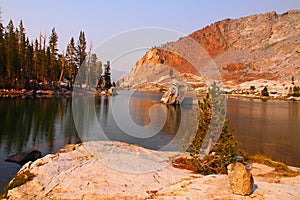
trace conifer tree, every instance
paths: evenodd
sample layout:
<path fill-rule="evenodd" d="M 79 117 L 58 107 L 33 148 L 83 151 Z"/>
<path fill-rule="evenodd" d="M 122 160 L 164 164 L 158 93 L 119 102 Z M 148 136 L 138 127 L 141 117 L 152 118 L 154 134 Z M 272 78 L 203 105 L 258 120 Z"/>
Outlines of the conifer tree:
<path fill-rule="evenodd" d="M 83 31 L 81 31 L 79 36 L 78 47 L 77 45 L 78 52 L 78 56 L 79 64 L 82 65 L 85 60 L 87 55 L 86 50 L 86 42 L 85 35 Z"/>
<path fill-rule="evenodd" d="M 70 79 L 71 85 L 71 89 L 72 87 L 74 82 L 75 76 L 76 78 L 77 70 L 79 65 L 78 61 L 77 50 L 76 50 L 74 38 L 72 37 L 67 47 L 66 54 L 66 63 L 68 78 Z"/>
<path fill-rule="evenodd" d="M 51 66 L 52 72 L 49 78 L 53 80 L 58 80 L 60 72 L 60 67 L 58 65 L 58 51 L 57 47 L 58 43 L 58 36 L 55 30 L 53 27 L 52 32 L 49 38 L 49 42 L 50 58 L 50 66 Z"/>
<path fill-rule="evenodd" d="M 110 67 L 110 63 L 111 62 L 107 61 L 107 64 L 104 65 L 104 88 L 108 89 L 112 86 L 111 81 Z"/>
<path fill-rule="evenodd" d="M 26 41 L 25 28 L 24 28 L 22 20 L 21 19 L 19 26 L 19 36 L 18 40 L 19 44 L 19 52 L 20 72 L 19 81 L 23 88 L 24 84 L 24 74 L 26 62 Z"/>
<path fill-rule="evenodd" d="M 5 43 L 4 32 L 5 30 L 2 23 L 0 23 L 0 80 L 1 78 L 0 86 L 4 87 L 4 81 L 3 81 L 6 74 L 6 60 Z"/>
<path fill-rule="evenodd" d="M 12 20 L 10 20 L 8 25 L 6 29 L 7 29 L 5 35 L 5 40 L 6 46 L 5 44 L 7 58 L 6 59 L 6 70 L 7 74 L 6 76 L 7 80 L 14 89 L 16 86 L 17 79 L 18 61 L 18 44 L 17 31 L 15 31 L 14 25 Z"/>
<path fill-rule="evenodd" d="M 78 83 L 79 83 L 81 87 L 83 83 L 86 83 L 87 64 L 86 59 L 87 54 L 86 51 L 86 42 L 85 35 L 83 31 L 81 31 L 79 37 L 77 48 L 78 55 L 79 67 L 80 70 L 77 77 Z"/>

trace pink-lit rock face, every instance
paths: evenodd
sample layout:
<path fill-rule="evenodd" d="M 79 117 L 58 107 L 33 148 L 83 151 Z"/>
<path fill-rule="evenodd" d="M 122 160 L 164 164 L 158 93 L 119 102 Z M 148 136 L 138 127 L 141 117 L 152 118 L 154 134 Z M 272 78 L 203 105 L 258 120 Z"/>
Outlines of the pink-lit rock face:
<path fill-rule="evenodd" d="M 67 146 L 56 154 L 46 156 L 33 162 L 29 162 L 23 166 L 19 173 L 21 173 L 28 170 L 35 175 L 32 180 L 20 186 L 8 191 L 8 199 L 120 199 L 231 199 L 236 200 L 241 199 L 240 195 L 233 194 L 230 187 L 228 175 L 213 175 L 203 176 L 187 170 L 174 168 L 171 163 L 179 157 L 188 156 L 189 154 L 173 152 L 165 152 L 149 150 L 135 145 L 118 142 L 103 142 L 102 141 Z M 275 169 L 261 164 L 254 163 L 249 165 L 252 169 L 255 182 L 254 192 L 244 198 L 256 199 L 299 199 L 300 176 L 288 178 L 284 177 L 275 177 L 269 174 Z M 106 164 L 109 158 L 120 163 L 124 167 L 143 167 L 148 168 L 159 163 L 152 158 L 159 158 L 160 162 L 170 163 L 169 164 L 157 170 L 143 173 L 134 173 L 117 170 L 112 167 L 118 167 L 117 165 L 110 167 Z M 94 156 L 91 147 L 95 147 L 95 150 L 109 147 L 110 151 L 98 154 Z M 147 154 L 149 159 L 134 159 L 130 161 L 130 155 L 136 158 L 142 153 Z M 127 156 L 119 155 L 120 150 L 129 152 Z M 292 170 L 300 171 L 296 167 Z M 85 145 L 89 145 L 88 151 Z"/>
<path fill-rule="evenodd" d="M 300 28 L 300 10 L 295 10 L 279 15 L 273 12 L 245 17 L 238 19 L 227 19 L 220 21 L 196 31 L 188 36 L 201 45 L 211 57 L 218 67 L 223 79 L 224 85 L 230 87 L 246 82 L 260 79 L 282 81 L 290 81 L 293 76 L 300 81 L 300 72 L 299 68 L 300 58 L 300 40 L 299 36 Z M 143 84 L 138 80 L 145 80 L 142 77 L 146 74 L 151 74 L 153 70 L 160 71 L 163 66 L 168 66 L 178 72 L 188 80 L 193 88 L 197 88 L 203 86 L 203 80 L 207 77 L 202 77 L 194 66 L 180 56 L 168 51 L 161 49 L 171 48 L 177 45 L 183 39 L 165 44 L 158 48 L 152 48 L 139 60 L 136 63 L 129 74 L 119 80 L 119 84 L 128 88 Z M 158 79 L 161 77 L 156 77 L 154 81 L 149 79 L 150 82 L 157 84 L 164 84 L 164 79 Z M 187 47 L 186 54 L 192 54 Z M 144 66 L 146 65 L 148 66 L 148 70 Z"/>

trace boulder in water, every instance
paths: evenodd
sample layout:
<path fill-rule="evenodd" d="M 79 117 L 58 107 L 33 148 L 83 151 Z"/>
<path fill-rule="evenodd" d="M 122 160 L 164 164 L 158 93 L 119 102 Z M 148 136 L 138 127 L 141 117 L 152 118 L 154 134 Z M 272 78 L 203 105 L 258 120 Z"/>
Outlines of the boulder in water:
<path fill-rule="evenodd" d="M 169 88 L 163 95 L 160 101 L 161 103 L 174 105 L 175 104 L 179 104 L 183 101 L 186 90 L 186 87 L 183 85 L 177 82 L 173 82 Z"/>
<path fill-rule="evenodd" d="M 10 162 L 14 162 L 19 164 L 22 165 L 30 161 L 34 161 L 42 157 L 42 155 L 40 151 L 36 150 L 30 150 L 28 151 L 17 153 L 8 157 L 5 161 Z"/>

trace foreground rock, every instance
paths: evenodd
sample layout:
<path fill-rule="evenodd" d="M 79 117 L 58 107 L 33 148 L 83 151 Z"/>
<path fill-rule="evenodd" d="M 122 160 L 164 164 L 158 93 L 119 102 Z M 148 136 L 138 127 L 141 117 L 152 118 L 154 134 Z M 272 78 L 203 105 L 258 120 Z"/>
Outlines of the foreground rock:
<path fill-rule="evenodd" d="M 250 196 L 242 196 L 233 194 L 230 188 L 228 177 L 227 175 L 213 175 L 205 176 L 194 174 L 189 171 L 172 167 L 171 162 L 179 156 L 185 156 L 181 153 L 171 152 L 160 152 L 149 150 L 133 145 L 126 144 L 118 142 L 90 142 L 82 144 L 68 146 L 55 155 L 48 155 L 34 162 L 30 162 L 23 166 L 19 173 L 29 170 L 36 175 L 33 179 L 23 185 L 13 189 L 8 192 L 8 199 L 300 199 L 300 176 L 289 178 L 274 177 L 269 175 L 275 169 L 259 164 L 252 164 L 252 173 L 255 179 L 256 188 Z M 132 173 L 132 169 L 139 171 L 141 173 Z M 141 154 L 148 156 L 141 157 Z M 153 171 L 153 167 L 158 169 Z M 159 166 L 165 166 L 160 169 Z"/>
<path fill-rule="evenodd" d="M 244 164 L 237 162 L 238 163 L 230 164 L 228 167 L 228 175 L 231 188 L 233 192 L 234 193 L 240 195 L 250 195 L 252 192 L 254 184 L 254 181 L 252 175 L 249 171 L 245 166 Z"/>

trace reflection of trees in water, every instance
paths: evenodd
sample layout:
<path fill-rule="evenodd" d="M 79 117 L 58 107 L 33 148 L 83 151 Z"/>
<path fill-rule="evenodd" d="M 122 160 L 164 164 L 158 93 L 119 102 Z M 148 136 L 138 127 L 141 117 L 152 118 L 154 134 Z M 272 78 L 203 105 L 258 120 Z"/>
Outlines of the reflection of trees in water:
<path fill-rule="evenodd" d="M 101 125 L 102 124 L 107 124 L 108 122 L 108 115 L 110 107 L 109 104 L 109 98 L 111 97 L 103 96 L 99 96 L 101 97 L 96 97 L 95 102 L 95 109 L 98 119 Z"/>
<path fill-rule="evenodd" d="M 71 109 L 71 99 L 65 98 L 58 99 L 54 98 L 46 99 L 19 99 L 1 99 L 0 104 L 0 146 L 4 145 L 7 153 L 17 151 L 21 151 L 26 148 L 30 148 L 41 145 L 44 147 L 48 146 L 46 152 L 55 152 L 55 142 L 64 143 L 69 143 L 76 140 L 77 135 L 74 126 Z"/>

